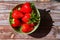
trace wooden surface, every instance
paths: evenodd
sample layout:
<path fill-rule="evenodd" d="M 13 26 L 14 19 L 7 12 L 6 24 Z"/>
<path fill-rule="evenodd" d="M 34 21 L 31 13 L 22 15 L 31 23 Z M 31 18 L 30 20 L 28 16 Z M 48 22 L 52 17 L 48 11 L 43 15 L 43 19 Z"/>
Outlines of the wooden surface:
<path fill-rule="evenodd" d="M 41 38 L 36 38 L 29 35 L 24 34 L 20 34 L 14 31 L 11 27 L 9 23 L 9 14 L 10 10 L 18 4 L 23 3 L 19 1 L 13 1 L 15 2 L 11 1 L 0 1 L 0 39 L 3 40 L 11 40 L 9 39 L 14 40 L 18 40 L 16 39 L 21 40 L 59 40 L 60 38 L 60 30 L 59 32 L 60 28 L 60 3 L 56 2 L 48 2 L 44 3 L 40 2 L 34 2 L 37 8 L 39 9 L 43 9 L 50 10 L 50 13 L 49 13 L 52 19 L 52 21 L 54 21 L 53 25 L 55 26 L 52 26 L 52 27 L 48 34 Z M 43 28 L 42 29 L 46 31 L 45 27 Z M 37 32 L 36 36 L 38 34 Z M 44 33 L 43 32 L 43 34 L 44 34 Z M 39 34 L 39 36 L 40 36 L 40 35 Z"/>

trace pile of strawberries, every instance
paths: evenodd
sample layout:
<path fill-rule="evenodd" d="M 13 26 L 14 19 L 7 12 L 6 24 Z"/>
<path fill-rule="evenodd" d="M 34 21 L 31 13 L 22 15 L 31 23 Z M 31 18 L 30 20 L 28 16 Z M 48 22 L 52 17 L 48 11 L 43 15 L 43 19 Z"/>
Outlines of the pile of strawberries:
<path fill-rule="evenodd" d="M 32 10 L 31 6 L 29 2 L 27 2 L 23 4 L 21 8 L 20 6 L 20 10 L 17 9 L 13 10 L 12 14 L 13 22 L 12 24 L 11 24 L 13 28 L 20 27 L 22 28 L 22 32 L 28 33 L 29 32 L 33 30 L 34 26 L 34 24 L 33 23 L 29 24 L 28 23 L 31 17 L 31 14 Z"/>

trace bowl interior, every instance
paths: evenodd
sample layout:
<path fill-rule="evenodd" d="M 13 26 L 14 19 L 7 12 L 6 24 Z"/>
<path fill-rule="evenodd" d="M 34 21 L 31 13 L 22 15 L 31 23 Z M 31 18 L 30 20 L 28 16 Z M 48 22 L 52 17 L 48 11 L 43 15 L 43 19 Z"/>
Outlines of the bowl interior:
<path fill-rule="evenodd" d="M 15 31 L 20 33 L 27 34 L 31 34 L 32 33 L 39 27 L 40 23 L 40 19 L 39 17 L 39 21 L 38 23 L 31 32 L 27 33 L 24 33 L 20 31 L 18 31 L 13 28 Z M 9 21 L 11 26 L 11 20 L 14 18 L 11 17 L 13 9 L 14 10 L 19 8 L 17 7 L 21 7 L 23 5 L 21 4 L 18 5 L 12 9 L 12 10 L 10 13 Z M 38 9 L 36 9 L 36 11 L 38 15 L 40 17 L 40 13 Z M 21 28 L 17 28 L 20 30 L 21 30 Z"/>

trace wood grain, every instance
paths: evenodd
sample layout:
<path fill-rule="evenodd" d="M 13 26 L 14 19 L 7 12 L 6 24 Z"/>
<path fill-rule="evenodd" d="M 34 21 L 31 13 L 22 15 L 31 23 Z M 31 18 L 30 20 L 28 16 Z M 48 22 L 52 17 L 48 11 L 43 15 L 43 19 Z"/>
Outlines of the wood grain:
<path fill-rule="evenodd" d="M 49 35 L 48 33 L 45 37 L 41 38 L 38 39 L 25 34 L 20 34 L 14 31 L 10 25 L 9 22 L 9 14 L 11 13 L 9 13 L 12 8 L 21 3 L 24 3 L 19 1 L 13 1 L 15 2 L 11 1 L 0 1 L 0 39 L 5 39 L 3 40 L 7 39 L 5 40 L 11 39 L 11 35 L 13 34 L 14 36 L 12 40 L 15 39 L 13 40 L 18 40 L 16 39 L 21 40 L 19 39 L 24 40 L 56 40 L 56 34 L 54 33 L 58 32 L 55 30 L 60 29 L 57 27 L 60 27 L 60 3 L 53 2 L 49 2 L 48 4 L 48 2 L 46 3 L 34 2 L 36 7 L 40 9 L 45 9 L 50 10 L 50 13 L 49 14 L 51 15 L 52 19 L 54 22 L 53 24 L 54 26 L 49 33 Z"/>
<path fill-rule="evenodd" d="M 1 5 L 0 6 L 1 8 L 0 8 L 0 14 L 1 16 L 0 16 L 0 19 L 1 21 L 0 21 L 0 25 L 3 25 L 4 24 L 4 25 L 8 25 L 9 22 L 8 22 L 9 13 L 10 11 L 13 7 L 20 3 L 19 2 L 17 3 L 17 2 L 12 2 L 12 3 L 11 2 L 8 2 L 8 5 L 7 2 L 2 2 L 2 3 L 0 3 Z M 60 7 L 59 5 L 60 5 L 59 3 L 55 4 L 54 3 L 52 5 L 50 3 L 45 3 L 45 4 L 44 3 L 39 3 L 39 5 L 37 5 L 38 3 L 35 3 L 36 7 L 40 9 L 41 7 L 43 8 L 44 7 L 44 8 L 49 8 L 49 7 L 52 7 L 52 5 L 53 5 L 54 10 L 51 8 L 51 11 L 50 14 L 54 22 L 58 20 L 60 20 L 60 10 L 58 9 Z M 2 21 L 6 21 L 6 22 L 2 22 Z M 55 5 L 56 7 L 54 7 Z M 6 15 L 6 17 L 4 15 Z M 56 26 L 57 24 L 55 24 Z M 2 18 L 2 17 L 4 17 Z M 56 20 L 54 21 L 54 20 Z M 13 4 L 14 3 L 14 4 Z M 58 5 L 58 6 L 57 5 Z M 57 10 L 56 10 L 57 9 Z M 60 21 L 59 21 L 60 22 Z M 2 23 L 1 22 L 2 22 Z"/>

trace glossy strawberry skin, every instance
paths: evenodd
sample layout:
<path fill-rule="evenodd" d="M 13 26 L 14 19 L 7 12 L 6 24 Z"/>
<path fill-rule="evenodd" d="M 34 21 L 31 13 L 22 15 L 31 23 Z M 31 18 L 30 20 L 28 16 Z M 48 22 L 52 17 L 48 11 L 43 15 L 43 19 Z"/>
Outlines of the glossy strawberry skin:
<path fill-rule="evenodd" d="M 26 2 L 22 7 L 20 11 L 24 13 L 29 13 L 33 10 L 32 9 L 29 2 Z"/>
<path fill-rule="evenodd" d="M 13 27 L 17 27 L 21 25 L 21 22 L 17 19 L 13 19 L 12 23 L 13 21 L 12 26 Z"/>
<path fill-rule="evenodd" d="M 22 18 L 23 17 L 23 13 L 22 13 L 18 10 L 14 10 L 12 14 L 12 17 L 16 19 Z"/>
<path fill-rule="evenodd" d="M 31 16 L 31 14 L 30 13 L 26 13 L 25 15 L 29 20 Z"/>
<path fill-rule="evenodd" d="M 31 15 L 29 14 L 31 13 L 26 13 L 24 17 L 22 19 L 23 22 L 27 23 L 29 20 Z"/>
<path fill-rule="evenodd" d="M 23 24 L 22 27 L 22 32 L 23 32 L 27 33 L 33 30 L 33 27 L 30 27 L 29 24 Z"/>

